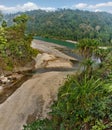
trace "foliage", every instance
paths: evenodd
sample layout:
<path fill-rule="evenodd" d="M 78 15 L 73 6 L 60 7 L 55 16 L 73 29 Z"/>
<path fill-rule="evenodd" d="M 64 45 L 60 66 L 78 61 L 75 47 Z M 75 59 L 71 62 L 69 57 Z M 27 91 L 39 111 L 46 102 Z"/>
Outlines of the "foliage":
<path fill-rule="evenodd" d="M 89 78 L 92 74 L 92 72 L 96 65 L 94 64 L 96 64 L 95 57 L 97 61 L 98 56 L 97 58 L 96 54 L 96 50 L 98 50 L 98 47 L 100 43 L 99 40 L 93 39 L 84 38 L 84 39 L 79 40 L 77 47 L 79 53 L 77 54 L 81 55 L 83 60 L 81 62 L 81 71 L 83 71 L 82 76 L 82 78 L 84 73 L 85 75 L 85 72 L 88 76 Z"/>
<path fill-rule="evenodd" d="M 39 120 L 31 124 L 24 126 L 24 130 L 107 130 L 108 128 L 112 128 L 112 95 L 112 66 L 111 49 L 110 51 L 106 50 L 103 57 L 101 61 L 103 68 L 99 65 L 100 66 L 93 69 L 92 70 L 94 63 L 92 60 L 93 55 L 99 58 L 101 58 L 100 57 L 99 53 L 95 53 L 99 50 L 98 44 L 99 46 L 99 41 L 92 39 L 83 39 L 79 41 L 78 47 L 84 59 L 84 61 L 83 65 L 85 68 L 82 72 L 81 74 L 74 76 L 69 76 L 67 80 L 64 85 L 60 89 L 58 95 L 58 100 L 54 102 L 54 103 L 51 108 L 52 110 L 49 114 L 51 119 L 47 119 Z M 106 74 L 106 78 L 102 76 L 104 76 L 105 72 Z M 98 72 L 100 69 L 100 73 Z"/>
<path fill-rule="evenodd" d="M 103 130 L 104 127 L 104 125 L 106 129 L 108 125 L 106 127 L 105 124 L 105 123 L 109 124 L 112 119 L 112 109 L 111 111 L 112 103 L 112 98 L 108 95 L 111 95 L 112 93 L 112 88 L 110 92 L 109 84 L 108 86 L 106 85 L 105 87 L 105 83 L 99 79 L 96 80 L 94 77 L 91 77 L 90 79 L 85 75 L 86 76 L 82 79 L 75 77 L 68 77 L 68 79 L 65 83 L 63 87 L 59 90 L 58 99 L 59 100 L 55 102 L 52 107 L 52 112 L 50 113 L 51 119 L 52 120 L 49 120 L 49 123 L 45 121 L 48 119 L 46 119 L 41 121 L 41 123 L 40 124 L 40 120 L 35 122 L 35 124 L 28 125 L 28 127 L 25 126 L 25 130 L 27 130 L 29 127 L 29 130 L 34 130 L 38 129 L 43 130 L 54 130 L 91 130 L 96 130 L 95 127 L 98 130 Z M 102 124 L 101 126 L 101 122 L 102 120 Z M 47 125 L 50 123 L 51 125 Z"/>
<path fill-rule="evenodd" d="M 93 52 L 98 48 L 99 42 L 98 40 L 85 38 L 86 39 L 83 39 L 79 40 L 78 45 L 78 47 L 79 51 L 84 58 L 89 58 L 93 56 Z"/>
<path fill-rule="evenodd" d="M 7 27 L 7 22 L 4 20 L 3 20 L 1 25 L 2 25 L 3 28 Z"/>
<path fill-rule="evenodd" d="M 5 36 L 5 31 L 3 27 L 0 27 L 0 60 L 1 64 L 0 62 L 0 68 L 3 67 L 7 66 L 6 65 L 5 62 L 2 61 L 7 57 L 6 52 L 6 46 L 7 40 Z"/>
<path fill-rule="evenodd" d="M 0 64 L 0 68 L 2 71 L 5 70 L 13 70 L 14 67 L 23 66 L 24 66 L 29 62 L 31 62 L 33 57 L 36 56 L 37 52 L 37 51 L 31 48 L 30 46 L 32 38 L 32 36 L 30 35 L 25 35 L 26 21 L 27 23 L 28 17 L 26 15 L 22 14 L 14 18 L 14 23 L 12 26 L 8 27 L 6 21 L 3 20 L 2 25 L 2 27 L 0 27 L 0 59 L 1 63 Z"/>
<path fill-rule="evenodd" d="M 27 33 L 32 33 L 35 35 L 53 38 L 62 39 L 69 39 L 78 41 L 79 40 L 84 38 L 97 39 L 101 40 L 102 42 L 102 44 L 112 44 L 112 14 L 107 13 L 103 12 L 93 12 L 76 10 L 64 9 L 59 9 L 57 10 L 52 12 L 48 12 L 41 10 L 37 10 L 25 12 L 29 17 L 30 18 L 27 23 Z M 7 19 L 9 25 L 11 25 L 12 21 L 11 22 L 12 17 L 18 16 L 19 14 L 19 13 L 17 14 L 10 14 L 5 16 L 5 19 Z"/>
<path fill-rule="evenodd" d="M 100 77 L 105 80 L 105 79 L 109 79 L 106 81 L 108 82 L 112 81 L 112 76 L 111 78 L 112 72 L 112 56 L 111 58 L 112 53 L 111 49 L 107 49 L 109 48 L 105 49 L 98 49 L 98 54 L 96 54 L 99 58 L 100 56 L 101 62 L 100 64 L 99 62 L 99 67 L 96 71 L 95 69 L 93 73 L 96 77 Z M 96 72 L 97 70 L 97 74 Z"/>

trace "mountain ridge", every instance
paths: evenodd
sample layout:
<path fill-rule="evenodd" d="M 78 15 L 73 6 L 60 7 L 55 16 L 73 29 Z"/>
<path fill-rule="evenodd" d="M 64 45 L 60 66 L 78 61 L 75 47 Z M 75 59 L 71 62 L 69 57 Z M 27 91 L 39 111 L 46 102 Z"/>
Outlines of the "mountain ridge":
<path fill-rule="evenodd" d="M 68 40 L 68 39 L 73 40 L 77 40 L 75 41 L 85 38 L 98 39 L 102 42 L 108 44 L 108 43 L 112 43 L 112 14 L 110 14 L 106 12 L 93 12 L 77 10 L 65 9 L 58 9 L 58 10 L 50 12 L 47 12 L 43 10 L 36 10 L 24 12 L 26 14 L 29 16 L 29 20 L 27 24 L 26 34 L 27 33 L 32 33 L 35 35 L 46 37 L 61 39 Z M 9 25 L 12 23 L 11 19 L 17 15 L 22 14 L 20 13 L 16 13 L 18 14 L 13 14 L 5 15 L 5 18 Z"/>

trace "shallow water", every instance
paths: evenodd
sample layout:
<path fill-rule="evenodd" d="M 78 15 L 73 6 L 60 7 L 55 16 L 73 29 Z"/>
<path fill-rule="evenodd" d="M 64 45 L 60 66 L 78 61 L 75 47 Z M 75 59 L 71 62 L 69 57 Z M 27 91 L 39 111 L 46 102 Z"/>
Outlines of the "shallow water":
<path fill-rule="evenodd" d="M 69 42 L 58 40 L 56 39 L 46 38 L 38 36 L 35 36 L 34 39 L 41 40 L 43 41 L 52 43 L 60 45 L 65 46 L 68 48 L 73 49 L 74 48 L 75 49 L 76 48 L 76 44 Z"/>

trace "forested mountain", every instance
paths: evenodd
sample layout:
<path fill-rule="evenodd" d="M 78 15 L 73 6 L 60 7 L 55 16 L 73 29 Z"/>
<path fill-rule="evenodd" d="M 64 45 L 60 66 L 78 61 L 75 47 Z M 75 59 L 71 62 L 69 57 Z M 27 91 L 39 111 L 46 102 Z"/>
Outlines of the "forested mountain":
<path fill-rule="evenodd" d="M 93 12 L 76 10 L 64 9 L 59 9 L 53 12 L 48 12 L 41 10 L 37 10 L 26 12 L 26 13 L 30 18 L 30 19 L 27 24 L 27 33 L 32 33 L 36 35 L 42 36 L 55 38 L 60 39 L 65 39 L 78 40 L 84 38 L 96 38 L 100 39 L 104 43 L 112 43 L 112 14 L 111 14 L 104 12 Z M 19 14 L 14 14 L 6 15 L 5 18 L 8 22 L 10 26 L 11 23 L 11 20 L 14 16 L 20 14 L 18 13 Z"/>

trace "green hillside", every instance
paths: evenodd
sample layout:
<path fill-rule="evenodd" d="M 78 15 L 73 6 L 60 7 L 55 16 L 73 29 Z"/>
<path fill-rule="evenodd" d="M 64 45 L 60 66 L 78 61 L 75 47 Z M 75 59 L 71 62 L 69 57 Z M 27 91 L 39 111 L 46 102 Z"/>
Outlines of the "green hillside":
<path fill-rule="evenodd" d="M 112 43 L 112 14 L 107 13 L 103 12 L 93 12 L 76 10 L 64 9 L 59 9 L 59 10 L 52 12 L 48 12 L 40 10 L 30 11 L 25 13 L 30 17 L 28 18 L 30 18 L 27 24 L 27 28 L 26 32 L 28 33 L 32 33 L 36 35 L 41 36 L 53 38 L 62 39 L 67 39 L 76 40 L 76 41 L 83 38 L 96 38 L 100 40 L 104 43 Z M 17 14 L 13 14 L 7 15 L 6 14 L 5 19 L 7 19 L 9 26 L 11 23 L 11 18 L 14 17 L 19 14 L 19 13 Z"/>

